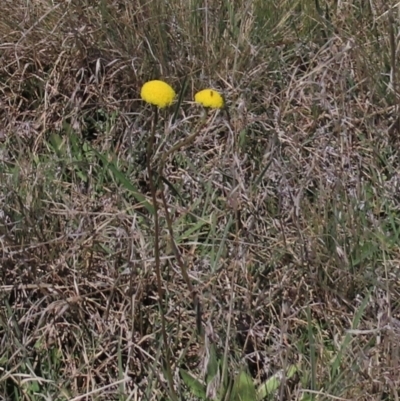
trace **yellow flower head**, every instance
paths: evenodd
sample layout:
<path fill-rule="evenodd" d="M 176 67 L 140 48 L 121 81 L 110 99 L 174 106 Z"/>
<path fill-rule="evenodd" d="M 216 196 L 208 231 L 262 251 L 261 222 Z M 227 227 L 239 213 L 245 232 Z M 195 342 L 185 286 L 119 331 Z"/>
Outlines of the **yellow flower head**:
<path fill-rule="evenodd" d="M 146 82 L 142 87 L 141 90 L 141 98 L 148 103 L 157 106 L 161 108 L 171 105 L 176 95 L 172 87 L 166 83 L 160 80 L 154 80 Z"/>
<path fill-rule="evenodd" d="M 224 104 L 224 100 L 221 94 L 215 90 L 213 89 L 205 89 L 195 94 L 195 102 L 201 104 L 205 107 L 216 108 L 223 108 Z"/>

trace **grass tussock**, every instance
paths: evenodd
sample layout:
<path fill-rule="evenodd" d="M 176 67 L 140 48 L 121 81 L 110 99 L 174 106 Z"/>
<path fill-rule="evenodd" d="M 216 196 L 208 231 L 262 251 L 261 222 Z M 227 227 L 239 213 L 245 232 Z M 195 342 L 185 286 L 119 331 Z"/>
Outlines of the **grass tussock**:
<path fill-rule="evenodd" d="M 302 1 L 127 1 L 15 1 L 0 4 L 0 238 L 1 242 L 0 311 L 0 400 L 146 400 L 197 399 L 183 378 L 182 369 L 203 382 L 213 357 L 221 361 L 219 373 L 232 379 L 245 368 L 257 387 L 280 376 L 276 386 L 269 387 L 263 399 L 290 400 L 398 400 L 399 377 L 400 295 L 398 262 L 400 258 L 399 172 L 398 11 L 395 1 L 356 2 Z M 164 162 L 156 193 L 152 193 L 146 163 L 153 113 L 138 96 L 143 82 L 161 78 L 173 86 L 181 101 L 159 113 L 151 162 L 155 173 Z M 192 102 L 194 93 L 209 86 L 223 92 L 228 107 L 223 111 L 204 111 Z M 175 144 L 198 131 L 193 142 L 162 158 Z M 155 238 L 159 242 L 161 287 L 157 281 Z M 207 394 L 212 400 L 219 383 L 216 375 L 212 385 L 207 381 Z M 154 194 L 160 231 L 154 230 Z M 192 288 L 196 293 L 202 310 L 194 310 Z"/>

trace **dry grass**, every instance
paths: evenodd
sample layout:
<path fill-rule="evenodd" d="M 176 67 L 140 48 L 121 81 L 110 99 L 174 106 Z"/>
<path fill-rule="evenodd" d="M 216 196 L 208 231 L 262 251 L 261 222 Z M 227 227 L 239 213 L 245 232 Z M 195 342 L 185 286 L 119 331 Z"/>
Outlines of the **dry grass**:
<path fill-rule="evenodd" d="M 146 1 L 13 1 L 0 4 L 0 157 L 1 302 L 0 307 L 0 400 L 161 400 L 170 397 L 163 361 L 166 345 L 163 341 L 154 259 L 154 225 L 145 154 L 153 113 L 139 100 L 139 88 L 146 80 L 162 77 L 184 94 L 181 106 L 161 113 L 153 162 L 155 166 L 165 150 L 197 129 L 202 111 L 190 102 L 195 91 L 210 86 L 223 90 L 230 114 L 210 112 L 208 121 L 193 144 L 168 157 L 163 192 L 172 218 L 173 240 L 169 237 L 165 211 L 158 191 L 164 308 L 174 385 L 183 400 L 190 396 L 178 373 L 182 367 L 201 378 L 211 342 L 216 345 L 219 355 L 227 354 L 230 377 L 245 365 L 258 384 L 294 363 L 299 372 L 269 397 L 278 400 L 398 400 L 400 319 L 399 288 L 399 128 L 397 90 L 399 16 L 395 1 L 352 2 L 304 1 Z M 201 302 L 206 341 L 196 334 L 196 318 L 189 289 L 172 249 L 175 243 Z"/>

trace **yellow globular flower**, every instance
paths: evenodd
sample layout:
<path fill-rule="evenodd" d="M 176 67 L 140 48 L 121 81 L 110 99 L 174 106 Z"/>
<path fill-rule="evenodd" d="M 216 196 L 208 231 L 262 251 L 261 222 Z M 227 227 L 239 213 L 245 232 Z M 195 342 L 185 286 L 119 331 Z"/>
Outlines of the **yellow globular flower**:
<path fill-rule="evenodd" d="M 213 89 L 205 89 L 198 92 L 195 95 L 195 102 L 199 103 L 205 107 L 216 108 L 223 108 L 224 106 L 224 100 L 221 94 L 217 91 Z"/>
<path fill-rule="evenodd" d="M 176 95 L 175 92 L 171 86 L 163 81 L 159 80 L 154 80 L 146 82 L 142 87 L 141 90 L 141 98 L 148 103 L 160 107 L 158 108 L 163 108 L 172 104 Z"/>

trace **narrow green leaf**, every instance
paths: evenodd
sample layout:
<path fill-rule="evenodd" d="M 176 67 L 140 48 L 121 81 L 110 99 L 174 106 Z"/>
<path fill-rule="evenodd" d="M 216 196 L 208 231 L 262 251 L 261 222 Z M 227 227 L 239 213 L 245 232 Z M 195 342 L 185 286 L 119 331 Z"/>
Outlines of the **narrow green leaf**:
<path fill-rule="evenodd" d="M 206 381 L 207 385 L 209 383 L 217 376 L 219 368 L 219 363 L 216 352 L 215 344 L 212 344 L 211 343 L 209 353 L 210 351 L 210 355 L 207 366 Z"/>
<path fill-rule="evenodd" d="M 206 400 L 206 389 L 204 385 L 198 380 L 189 373 L 183 369 L 180 369 L 180 374 L 184 382 L 194 396 L 199 398 L 203 400 Z"/>
<path fill-rule="evenodd" d="M 56 153 L 59 158 L 65 155 L 64 154 L 65 149 L 63 149 L 63 141 L 60 135 L 56 133 L 52 133 L 50 136 L 50 140 L 49 140 L 52 147 Z"/>
<path fill-rule="evenodd" d="M 308 332 L 309 348 L 310 352 L 311 374 L 311 390 L 315 390 L 316 388 L 316 357 L 315 342 L 313 330 L 312 320 L 310 307 L 308 305 L 307 310 L 307 322 Z"/>
<path fill-rule="evenodd" d="M 257 400 L 261 400 L 274 393 L 279 387 L 280 383 L 280 379 L 277 374 L 275 374 L 268 379 L 263 383 L 262 383 L 258 389 L 258 395 Z"/>
<path fill-rule="evenodd" d="M 286 378 L 289 379 L 290 379 L 297 373 L 298 369 L 299 368 L 295 365 L 290 365 L 287 370 L 286 374 Z"/>
<path fill-rule="evenodd" d="M 273 375 L 258 387 L 257 392 L 257 400 L 262 400 L 268 396 L 272 395 L 279 387 L 282 381 L 283 371 L 281 370 Z M 290 365 L 287 369 L 286 374 L 286 378 L 289 379 L 293 377 L 296 373 L 298 371 L 298 367 L 295 365 Z"/>
<path fill-rule="evenodd" d="M 233 219 L 231 214 L 225 227 L 222 239 L 218 247 L 218 250 L 214 260 L 212 262 L 212 271 L 214 272 L 216 271 L 218 266 L 219 266 L 219 261 L 225 249 L 225 245 L 228 235 L 230 229 L 233 223 Z"/>
<path fill-rule="evenodd" d="M 191 235 L 198 232 L 204 225 L 208 225 L 208 222 L 200 220 L 195 224 L 184 232 L 179 236 L 177 236 L 176 241 L 178 242 L 189 239 Z"/>
<path fill-rule="evenodd" d="M 232 391 L 231 400 L 234 401 L 255 401 L 257 398 L 257 394 L 255 386 L 252 378 L 249 374 L 242 370 L 235 379 Z"/>
<path fill-rule="evenodd" d="M 352 336 L 350 333 L 347 333 L 342 344 L 338 353 L 332 364 L 331 373 L 331 380 L 333 381 L 339 373 L 340 369 L 339 368 L 341 363 L 342 357 L 351 340 Z M 369 301 L 370 290 L 362 302 L 354 318 L 352 325 L 352 329 L 356 329 L 358 326 L 365 309 Z"/>

